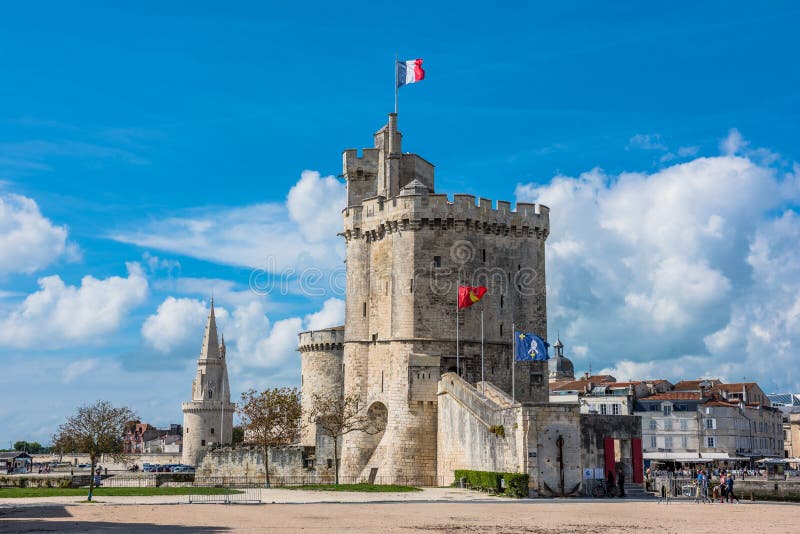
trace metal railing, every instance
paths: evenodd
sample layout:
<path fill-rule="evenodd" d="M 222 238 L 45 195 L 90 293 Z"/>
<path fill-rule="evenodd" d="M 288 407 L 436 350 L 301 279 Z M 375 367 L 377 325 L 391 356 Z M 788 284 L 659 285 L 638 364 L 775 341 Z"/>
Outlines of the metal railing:
<path fill-rule="evenodd" d="M 370 483 L 378 485 L 399 485 L 423 487 L 435 487 L 448 486 L 453 483 L 453 477 L 438 477 L 434 476 L 424 477 L 376 476 L 372 481 L 362 477 L 339 477 L 339 484 L 355 484 Z M 264 475 L 252 476 L 206 476 L 196 475 L 194 485 L 203 486 L 241 488 L 252 487 L 265 487 L 266 483 Z M 336 483 L 333 475 L 314 475 L 286 476 L 270 475 L 270 487 L 277 487 L 312 485 L 327 485 Z"/>

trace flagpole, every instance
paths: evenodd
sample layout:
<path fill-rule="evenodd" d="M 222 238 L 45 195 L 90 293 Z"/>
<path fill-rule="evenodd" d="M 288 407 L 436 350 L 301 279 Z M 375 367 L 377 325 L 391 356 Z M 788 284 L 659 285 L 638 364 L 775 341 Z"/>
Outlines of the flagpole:
<path fill-rule="evenodd" d="M 485 388 L 484 367 L 484 314 L 482 309 L 481 311 L 481 372 L 482 392 L 485 396 Z"/>
<path fill-rule="evenodd" d="M 457 285 L 456 298 L 456 346 L 457 368 L 457 374 L 461 377 L 460 373 L 459 340 L 459 316 L 458 295 L 459 291 Z"/>
<path fill-rule="evenodd" d="M 515 404 L 515 374 L 516 352 L 516 332 L 515 323 L 512 322 L 512 377 L 512 404 Z"/>
<path fill-rule="evenodd" d="M 398 57 L 397 52 L 395 56 L 394 68 L 394 72 L 395 76 L 394 81 L 394 113 L 397 114 L 398 112 L 398 67 Z"/>

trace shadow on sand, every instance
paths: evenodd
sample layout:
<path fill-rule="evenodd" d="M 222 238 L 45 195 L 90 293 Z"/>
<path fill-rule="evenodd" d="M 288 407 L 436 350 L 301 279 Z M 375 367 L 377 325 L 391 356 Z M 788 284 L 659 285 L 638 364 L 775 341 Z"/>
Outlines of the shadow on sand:
<path fill-rule="evenodd" d="M 230 532 L 227 527 L 169 525 L 168 523 L 129 523 L 108 521 L 71 521 L 65 518 L 73 517 L 64 505 L 45 506 L 37 505 L 35 506 L 18 506 L 6 508 L 0 508 L 0 533 L 33 532 L 84 532 L 107 531 L 119 533 L 160 532 L 191 533 L 215 533 Z"/>

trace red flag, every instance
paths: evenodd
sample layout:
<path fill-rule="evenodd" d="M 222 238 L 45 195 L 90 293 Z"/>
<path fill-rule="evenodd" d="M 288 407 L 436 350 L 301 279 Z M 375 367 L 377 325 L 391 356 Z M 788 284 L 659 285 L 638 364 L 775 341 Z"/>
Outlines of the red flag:
<path fill-rule="evenodd" d="M 474 287 L 470 286 L 459 286 L 458 291 L 458 308 L 461 309 L 468 307 L 477 302 L 486 294 L 487 290 L 486 286 L 478 286 Z"/>

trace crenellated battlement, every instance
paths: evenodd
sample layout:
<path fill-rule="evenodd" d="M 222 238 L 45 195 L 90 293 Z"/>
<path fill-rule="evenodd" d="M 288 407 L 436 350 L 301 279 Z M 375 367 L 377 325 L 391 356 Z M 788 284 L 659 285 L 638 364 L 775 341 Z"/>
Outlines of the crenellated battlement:
<path fill-rule="evenodd" d="M 413 231 L 430 227 L 438 229 L 462 229 L 488 233 L 546 238 L 549 233 L 549 207 L 540 204 L 516 203 L 516 210 L 511 210 L 511 202 L 479 198 L 466 194 L 455 194 L 451 200 L 446 194 L 416 194 L 399 196 L 391 199 L 373 197 L 364 199 L 360 206 L 353 206 L 343 209 L 345 239 L 358 238 L 362 233 L 375 232 L 382 234 L 397 231 Z"/>
<path fill-rule="evenodd" d="M 304 352 L 323 351 L 342 351 L 344 340 L 344 326 L 333 327 L 333 328 L 311 331 L 302 332 L 298 334 L 298 351 L 302 353 Z"/>

